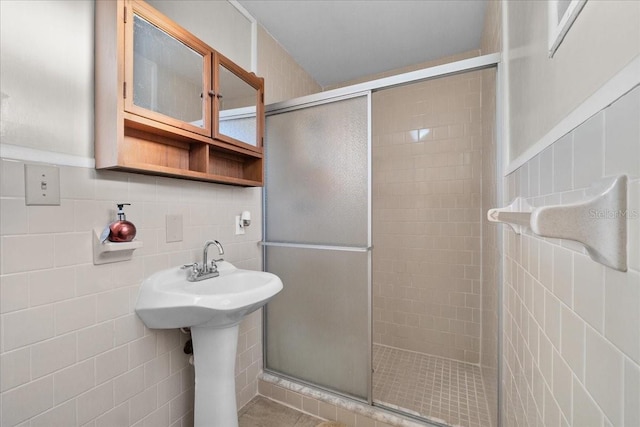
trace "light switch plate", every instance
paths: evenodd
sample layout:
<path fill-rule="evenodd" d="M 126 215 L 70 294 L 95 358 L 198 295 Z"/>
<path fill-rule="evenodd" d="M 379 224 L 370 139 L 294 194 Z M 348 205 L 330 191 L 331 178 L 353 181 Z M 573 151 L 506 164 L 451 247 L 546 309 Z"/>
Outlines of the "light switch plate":
<path fill-rule="evenodd" d="M 32 164 L 25 164 L 25 201 L 26 205 L 60 205 L 60 177 L 59 168 L 55 166 Z"/>
<path fill-rule="evenodd" d="M 166 216 L 166 243 L 175 242 L 179 242 L 183 240 L 183 218 L 181 214 L 170 214 Z"/>

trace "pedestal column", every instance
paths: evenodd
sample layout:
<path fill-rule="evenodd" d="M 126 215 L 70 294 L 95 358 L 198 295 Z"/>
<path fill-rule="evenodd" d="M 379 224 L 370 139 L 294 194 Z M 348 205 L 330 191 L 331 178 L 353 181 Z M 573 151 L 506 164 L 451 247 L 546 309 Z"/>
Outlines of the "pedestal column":
<path fill-rule="evenodd" d="M 237 347 L 239 324 L 233 326 L 220 329 L 196 327 L 191 327 L 195 374 L 195 397 L 194 420 L 195 427 L 238 427 L 235 382 L 235 362 Z"/>

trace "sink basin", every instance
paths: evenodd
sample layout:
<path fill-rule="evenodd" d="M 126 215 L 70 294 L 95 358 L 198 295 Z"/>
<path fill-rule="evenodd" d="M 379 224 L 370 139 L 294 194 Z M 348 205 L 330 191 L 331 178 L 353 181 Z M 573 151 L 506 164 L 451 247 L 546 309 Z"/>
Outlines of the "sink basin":
<path fill-rule="evenodd" d="M 259 308 L 279 292 L 283 287 L 281 280 L 271 273 L 238 269 L 228 262 L 223 261 L 218 263 L 219 276 L 197 282 L 187 282 L 188 271 L 178 267 L 158 272 L 149 277 L 142 283 L 135 311 L 148 328 L 167 329 L 198 326 L 220 328 L 239 323 L 243 317 Z"/>
<path fill-rule="evenodd" d="M 194 427 L 238 427 L 235 388 L 235 363 L 239 325 L 243 317 L 264 305 L 283 288 L 282 280 L 270 273 L 238 269 L 228 262 L 220 261 L 218 265 L 219 276 L 196 282 L 187 281 L 188 271 L 178 267 L 161 271 L 144 280 L 141 286 L 135 310 L 147 327 L 156 329 L 191 328 L 195 376 Z"/>

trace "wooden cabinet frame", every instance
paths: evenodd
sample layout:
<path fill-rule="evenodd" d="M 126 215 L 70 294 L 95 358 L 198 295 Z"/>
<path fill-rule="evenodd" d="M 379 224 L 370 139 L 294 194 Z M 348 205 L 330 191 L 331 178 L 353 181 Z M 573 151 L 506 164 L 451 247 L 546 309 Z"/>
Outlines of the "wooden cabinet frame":
<path fill-rule="evenodd" d="M 216 139 L 243 147 L 249 150 L 262 151 L 265 115 L 264 114 L 264 80 L 252 73 L 246 71 L 218 52 L 214 57 L 214 72 L 219 73 L 221 65 L 244 81 L 256 90 L 256 124 L 257 128 L 255 146 L 242 142 L 223 134 L 219 130 L 219 122 L 217 119 L 214 124 L 214 136 Z M 220 117 L 220 107 L 219 98 L 214 99 L 214 117 Z M 215 81 L 214 93 L 224 95 L 223 91 L 220 87 L 218 78 Z"/>
<path fill-rule="evenodd" d="M 95 20 L 95 153 L 97 169 L 112 169 L 245 186 L 263 186 L 264 84 L 264 80 L 246 71 L 144 2 L 137 0 L 96 1 Z M 204 102 L 203 128 L 138 106 L 133 103 L 133 21 L 134 12 L 203 56 L 203 95 L 208 102 Z M 218 122 L 219 107 L 217 70 L 221 64 L 256 90 L 256 146 L 248 144 L 219 133 Z"/>
<path fill-rule="evenodd" d="M 125 111 L 130 112 L 135 115 L 149 118 L 179 128 L 207 136 L 212 136 L 212 103 L 211 88 L 212 64 L 214 53 L 210 47 L 177 25 L 167 21 L 165 17 L 144 2 L 132 1 L 126 9 L 126 22 L 131 24 L 125 26 L 125 81 L 126 85 L 123 89 L 125 100 Z M 134 61 L 134 51 L 133 44 L 134 40 L 133 25 L 134 15 L 138 15 L 192 49 L 203 57 L 202 84 L 203 91 L 202 95 L 205 99 L 203 113 L 204 127 L 199 127 L 182 121 L 135 105 L 133 101 Z"/>

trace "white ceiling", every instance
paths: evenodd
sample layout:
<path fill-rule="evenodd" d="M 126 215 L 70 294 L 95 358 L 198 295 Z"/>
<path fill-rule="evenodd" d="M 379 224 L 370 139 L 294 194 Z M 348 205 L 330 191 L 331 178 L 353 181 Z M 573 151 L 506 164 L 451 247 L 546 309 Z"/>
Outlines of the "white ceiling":
<path fill-rule="evenodd" d="M 250 12 L 259 22 L 320 85 L 324 87 L 369 75 L 431 60 L 479 48 L 487 0 L 239 0 L 240 4 Z"/>

